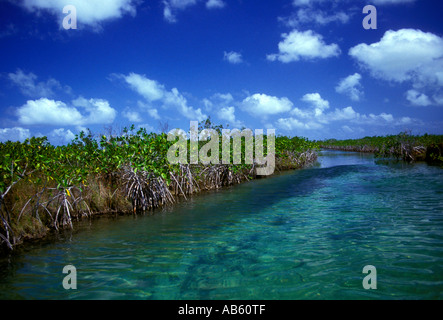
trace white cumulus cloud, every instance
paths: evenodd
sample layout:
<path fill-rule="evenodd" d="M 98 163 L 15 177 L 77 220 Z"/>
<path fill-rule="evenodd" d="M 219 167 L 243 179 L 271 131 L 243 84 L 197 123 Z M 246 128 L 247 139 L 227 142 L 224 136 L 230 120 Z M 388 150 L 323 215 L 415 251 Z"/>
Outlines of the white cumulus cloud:
<path fill-rule="evenodd" d="M 12 128 L 6 128 L 0 129 L 0 141 L 4 142 L 9 141 L 14 141 L 12 142 L 18 141 L 22 142 L 27 139 L 31 137 L 31 134 L 29 129 L 27 129 L 19 127 L 16 127 Z"/>
<path fill-rule="evenodd" d="M 314 110 L 316 116 L 318 116 L 322 114 L 325 110 L 329 109 L 330 106 L 328 101 L 323 99 L 319 93 L 310 93 L 303 96 L 302 101 L 307 102 Z"/>
<path fill-rule="evenodd" d="M 167 108 L 174 108 L 179 111 L 181 115 L 191 120 L 202 121 L 208 117 L 202 112 L 200 108 L 196 109 L 188 105 L 187 99 L 175 88 L 170 91 L 165 93 L 164 106 Z"/>
<path fill-rule="evenodd" d="M 134 91 L 145 98 L 149 104 L 148 111 L 151 116 L 155 118 L 159 118 L 157 110 L 153 105 L 157 104 L 167 109 L 175 109 L 183 116 L 189 119 L 201 121 L 208 117 L 202 112 L 200 108 L 196 109 L 188 105 L 187 99 L 181 94 L 177 88 L 174 88 L 169 91 L 161 84 L 155 80 L 151 80 L 144 75 L 133 73 L 128 74 L 130 75 L 114 75 L 118 78 L 122 78 L 130 87 Z"/>
<path fill-rule="evenodd" d="M 225 2 L 221 0 L 208 0 L 206 3 L 206 7 L 209 9 L 217 9 L 225 7 Z"/>
<path fill-rule="evenodd" d="M 264 117 L 290 111 L 293 105 L 293 104 L 287 97 L 279 98 L 274 96 L 270 96 L 265 94 L 259 94 L 257 93 L 244 99 L 241 104 L 241 108 L 252 115 L 258 117 Z"/>
<path fill-rule="evenodd" d="M 234 100 L 233 96 L 229 93 L 216 93 L 211 96 L 211 97 L 203 99 L 202 102 L 208 112 L 213 110 L 214 108 L 216 109 L 220 109 L 229 106 Z"/>
<path fill-rule="evenodd" d="M 350 120 L 354 120 L 360 118 L 360 114 L 355 111 L 351 106 L 340 109 L 335 109 L 334 112 L 329 113 L 326 117 L 328 121 L 335 121 Z"/>
<path fill-rule="evenodd" d="M 90 99 L 88 100 L 82 97 L 80 97 L 72 102 L 74 106 L 84 108 L 88 114 L 82 119 L 83 124 L 109 124 L 113 122 L 118 112 L 110 106 L 109 102 L 103 99 Z"/>
<path fill-rule="evenodd" d="M 80 112 L 76 108 L 68 106 L 64 102 L 52 100 L 46 98 L 42 98 L 38 100 L 30 100 L 24 105 L 17 109 L 20 124 L 31 125 L 81 125 L 83 122 L 83 118 Z"/>
<path fill-rule="evenodd" d="M 304 59 L 308 60 L 333 57 L 340 55 L 341 51 L 338 45 L 333 43 L 331 44 L 326 44 L 321 35 L 316 33 L 312 30 L 304 31 L 293 30 L 290 34 L 282 34 L 283 39 L 279 44 L 279 53 L 275 54 L 271 54 L 267 56 L 268 60 L 273 61 L 278 60 L 284 63 L 287 63 Z"/>
<path fill-rule="evenodd" d="M 117 113 L 115 109 L 111 108 L 109 104 L 106 100 L 96 99 L 87 100 L 81 97 L 72 102 L 72 107 L 61 101 L 57 101 L 44 98 L 36 100 L 30 100 L 25 104 L 17 109 L 17 113 L 20 123 L 26 125 L 59 125 L 80 126 L 90 124 L 109 124 L 113 122 Z M 77 107 L 85 110 L 86 114 L 82 114 Z"/>
<path fill-rule="evenodd" d="M 48 137 L 51 141 L 53 143 L 57 145 L 61 144 L 61 145 L 65 144 L 69 144 L 75 138 L 75 134 L 70 130 L 69 129 L 67 130 L 63 128 L 59 128 L 61 129 L 55 129 L 49 133 Z"/>
<path fill-rule="evenodd" d="M 232 107 L 224 107 L 219 110 L 217 114 L 217 115 L 219 119 L 227 121 L 227 122 L 235 127 L 240 127 L 241 125 L 241 121 L 239 121 L 236 119 L 235 112 L 235 108 L 231 106 Z"/>
<path fill-rule="evenodd" d="M 355 101 L 359 101 L 363 95 L 363 91 L 361 90 L 361 86 L 362 87 L 360 82 L 362 78 L 360 74 L 359 73 L 355 73 L 355 74 L 349 76 L 341 80 L 337 86 L 336 87 L 336 92 L 343 94 L 346 94 L 351 100 Z"/>
<path fill-rule="evenodd" d="M 391 114 L 383 112 L 377 115 L 373 114 L 361 114 L 354 110 L 352 106 L 341 108 L 336 108 L 332 111 L 326 111 L 331 108 L 329 101 L 323 99 L 319 93 L 310 93 L 303 96 L 301 100 L 309 106 L 305 108 L 295 108 L 289 112 L 289 117 L 282 117 L 275 122 L 276 127 L 289 132 L 294 131 L 298 134 L 311 132 L 314 130 L 324 128 L 327 126 L 332 126 L 336 123 L 340 124 L 343 130 L 349 132 L 353 131 L 350 125 L 352 124 L 360 128 L 364 126 L 396 126 L 400 127 L 417 121 L 407 117 L 397 119 Z"/>
<path fill-rule="evenodd" d="M 140 115 L 137 111 L 126 110 L 122 112 L 123 117 L 127 118 L 130 122 L 137 123 L 138 123 L 143 121 Z"/>
<path fill-rule="evenodd" d="M 225 60 L 232 64 L 239 64 L 243 62 L 242 54 L 241 54 L 237 52 L 232 51 L 230 52 L 224 52 L 224 60 Z"/>
<path fill-rule="evenodd" d="M 148 102 L 138 101 L 137 104 L 141 112 L 146 112 L 152 118 L 157 120 L 161 119 L 160 115 L 159 115 L 158 111 L 155 107 L 154 108 L 150 102 Z M 138 113 L 140 118 L 141 118 L 141 115 L 137 112 Z"/>
<path fill-rule="evenodd" d="M 386 80 L 398 82 L 412 81 L 416 85 L 426 85 L 431 84 L 443 86 L 443 38 L 433 34 L 413 29 L 402 29 L 397 31 L 390 30 L 386 32 L 379 42 L 371 44 L 360 44 L 350 49 L 349 54 L 371 73 L 374 77 Z"/>
<path fill-rule="evenodd" d="M 372 77 L 396 83 L 411 83 L 414 89 L 407 92 L 407 99 L 416 105 L 430 105 L 431 101 L 425 95 L 420 95 L 414 94 L 419 90 L 433 96 L 438 96 L 442 94 L 443 80 L 443 38 L 431 33 L 413 29 L 403 29 L 396 31 L 390 30 L 386 32 L 379 42 L 369 44 L 360 44 L 350 49 L 349 54 L 360 63 L 361 66 L 369 71 Z M 439 104 L 437 100 L 434 101 Z"/>
<path fill-rule="evenodd" d="M 407 91 L 406 96 L 407 100 L 411 102 L 412 105 L 417 106 L 428 106 L 432 104 L 432 103 L 428 96 L 414 89 L 412 89 Z"/>
<path fill-rule="evenodd" d="M 153 101 L 160 100 L 164 97 L 165 90 L 164 86 L 158 83 L 157 81 L 149 79 L 144 75 L 133 73 L 131 73 L 127 76 L 123 76 L 124 80 L 129 84 L 131 88 L 142 96 L 147 100 L 151 102 Z"/>
<path fill-rule="evenodd" d="M 196 5 L 203 0 L 163 0 L 164 9 L 163 14 L 165 20 L 170 23 L 177 23 L 177 16 L 178 12 L 182 11 L 188 8 Z M 207 0 L 205 5 L 208 10 L 219 9 L 224 8 L 227 4 L 222 0 Z"/>
<path fill-rule="evenodd" d="M 313 121 L 306 121 L 308 122 L 298 120 L 298 119 L 291 117 L 287 118 L 281 118 L 277 120 L 276 125 L 277 127 L 285 130 L 290 131 L 298 129 L 309 130 L 314 130 L 319 129 L 323 127 L 320 123 Z"/>
<path fill-rule="evenodd" d="M 21 4 L 31 12 L 37 12 L 43 10 L 48 11 L 57 16 L 61 22 L 64 17 L 63 8 L 67 5 L 71 5 L 75 6 L 79 24 L 83 24 L 93 26 L 95 30 L 100 29 L 100 23 L 106 20 L 121 18 L 123 15 L 129 14 L 134 16 L 136 13 L 136 5 L 139 1 L 131 0 L 108 0 L 104 1 L 98 0 L 24 0 Z"/>

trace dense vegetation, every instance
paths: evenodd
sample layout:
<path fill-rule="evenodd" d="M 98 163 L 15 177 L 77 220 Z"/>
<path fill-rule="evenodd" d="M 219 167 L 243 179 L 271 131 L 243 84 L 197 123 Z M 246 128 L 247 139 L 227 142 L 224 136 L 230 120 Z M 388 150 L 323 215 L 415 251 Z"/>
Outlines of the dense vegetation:
<path fill-rule="evenodd" d="M 332 139 L 319 142 L 320 146 L 324 148 L 347 151 L 368 152 L 372 152 L 378 157 L 393 157 L 410 162 L 417 161 L 425 161 L 443 163 L 443 135 L 430 135 L 426 134 L 421 136 L 414 136 L 407 132 L 395 135 L 367 137 L 360 139 L 338 140 Z"/>
<path fill-rule="evenodd" d="M 43 236 L 50 230 L 57 230 L 67 227 L 73 228 L 73 220 L 102 213 L 144 213 L 155 208 L 174 203 L 180 197 L 186 198 L 191 194 L 232 185 L 256 178 L 256 163 L 226 164 L 171 164 L 167 158 L 167 154 L 174 141 L 169 141 L 166 134 L 148 133 L 144 128 L 137 131 L 132 127 L 117 136 L 103 136 L 96 138 L 90 133 L 81 133 L 68 145 L 54 146 L 49 143 L 46 137 L 28 139 L 23 142 L 12 142 L 0 143 L 0 245 L 11 249 L 25 240 Z M 276 170 L 300 168 L 316 159 L 316 150 L 318 145 L 303 138 L 279 137 L 275 139 Z M 210 121 L 201 122 L 199 129 L 210 128 L 217 130 L 221 134 L 221 127 L 212 125 Z M 242 154 L 245 154 L 245 140 L 242 139 Z M 264 140 L 265 155 L 267 139 L 265 135 Z M 205 143 L 200 141 L 199 149 Z"/>

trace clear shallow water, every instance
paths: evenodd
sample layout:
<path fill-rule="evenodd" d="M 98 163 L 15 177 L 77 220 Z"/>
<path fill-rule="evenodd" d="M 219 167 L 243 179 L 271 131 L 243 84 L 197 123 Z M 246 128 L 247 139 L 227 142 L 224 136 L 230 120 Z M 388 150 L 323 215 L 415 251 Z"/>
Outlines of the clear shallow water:
<path fill-rule="evenodd" d="M 248 183 L 225 190 L 198 196 L 153 216 L 106 219 L 86 223 L 71 234 L 67 233 L 57 241 L 37 245 L 0 262 L 0 299 L 277 299 L 443 299 L 443 169 L 422 164 L 376 164 L 370 155 L 325 150 L 314 167 Z M 69 263 L 77 268 L 77 290 L 63 290 L 63 267 Z M 374 265 L 377 269 L 377 290 L 364 290 L 362 285 L 364 265 Z"/>

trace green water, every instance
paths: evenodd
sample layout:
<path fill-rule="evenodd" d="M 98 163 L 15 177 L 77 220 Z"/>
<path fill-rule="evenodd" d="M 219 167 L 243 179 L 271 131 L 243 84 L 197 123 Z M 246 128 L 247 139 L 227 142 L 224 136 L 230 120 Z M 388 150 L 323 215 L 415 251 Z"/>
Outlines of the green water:
<path fill-rule="evenodd" d="M 37 244 L 0 262 L 0 299 L 308 299 L 443 299 L 443 169 L 424 164 L 378 163 L 369 155 L 331 151 L 324 151 L 317 165 L 311 168 L 282 174 L 275 177 L 255 181 L 221 191 L 197 196 L 172 208 L 160 211 L 154 216 L 102 219 L 79 226 L 74 233 L 66 233 L 57 240 Z M 77 290 L 65 290 L 62 285 L 64 265 L 73 264 L 77 270 Z M 377 267 L 377 290 L 365 290 L 361 284 L 365 275 L 361 272 L 366 264 Z"/>

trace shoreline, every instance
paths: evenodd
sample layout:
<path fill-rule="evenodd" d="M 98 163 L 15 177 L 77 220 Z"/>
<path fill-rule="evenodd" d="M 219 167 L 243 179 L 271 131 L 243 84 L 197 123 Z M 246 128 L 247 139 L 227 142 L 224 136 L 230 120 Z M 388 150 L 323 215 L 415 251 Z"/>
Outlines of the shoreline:
<path fill-rule="evenodd" d="M 128 199 L 118 199 L 120 206 L 115 209 L 105 208 L 106 210 L 91 211 L 87 214 L 71 216 L 72 227 L 64 226 L 57 228 L 51 226 L 43 225 L 37 228 L 39 231 L 33 234 L 28 234 L 18 242 L 14 244 L 12 250 L 4 246 L 0 247 L 0 259 L 10 255 L 22 252 L 36 244 L 50 242 L 56 240 L 64 234 L 69 233 L 76 232 L 76 228 L 84 222 L 104 219 L 118 219 L 119 217 L 155 215 L 159 211 L 166 207 L 173 207 L 177 204 L 183 201 L 187 201 L 194 196 L 200 196 L 212 192 L 221 191 L 238 185 L 256 180 L 272 178 L 284 173 L 303 169 L 312 165 L 317 161 L 318 155 L 316 151 L 309 150 L 298 154 L 298 157 L 294 157 L 290 163 L 279 158 L 276 159 L 276 164 L 274 173 L 268 176 L 259 176 L 255 175 L 248 177 L 242 171 L 243 179 L 233 179 L 227 184 L 216 184 L 208 186 L 206 181 L 198 181 L 198 188 L 194 191 L 188 194 L 173 191 L 174 187 L 170 185 L 168 188 L 173 198 L 173 202 L 162 203 L 142 211 L 137 210 L 134 206 L 130 208 L 130 203 Z M 94 205 L 90 198 L 89 206 Z M 118 190 L 118 187 L 113 193 Z M 82 199 L 86 201 L 89 199 Z M 304 161 L 299 159 L 305 159 Z"/>
<path fill-rule="evenodd" d="M 431 147 L 419 146 L 413 148 L 401 154 L 395 154 L 395 152 L 390 152 L 382 151 L 379 147 L 363 146 L 342 146 L 320 145 L 320 149 L 351 152 L 367 153 L 371 153 L 378 157 L 383 158 L 387 156 L 399 160 L 410 162 L 424 162 L 432 164 L 442 164 L 443 162 L 438 156 L 442 157 L 441 156 L 443 153 L 443 145 L 435 147 Z M 436 158 L 435 153 L 437 156 Z"/>

